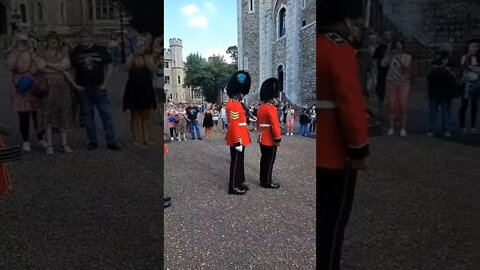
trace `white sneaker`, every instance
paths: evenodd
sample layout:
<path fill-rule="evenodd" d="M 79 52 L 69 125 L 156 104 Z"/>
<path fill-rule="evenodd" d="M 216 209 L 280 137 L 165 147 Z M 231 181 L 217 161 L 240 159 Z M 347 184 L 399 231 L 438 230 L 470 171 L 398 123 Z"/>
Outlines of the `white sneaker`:
<path fill-rule="evenodd" d="M 68 154 L 73 152 L 73 150 L 67 145 L 63 145 L 63 149 L 64 153 Z"/>
<path fill-rule="evenodd" d="M 428 132 L 427 135 L 429 137 L 433 137 L 434 135 L 434 133 L 432 132 Z"/>
<path fill-rule="evenodd" d="M 174 141 L 174 137 L 171 137 L 171 141 Z"/>
<path fill-rule="evenodd" d="M 443 135 L 446 137 L 451 137 L 452 136 L 450 132 L 447 132 Z"/>
<path fill-rule="evenodd" d="M 48 146 L 47 142 L 45 141 L 47 140 L 43 140 L 39 141 L 40 146 L 46 149 Z"/>
<path fill-rule="evenodd" d="M 181 141 L 181 138 L 179 137 L 176 139 L 179 141 Z"/>
<path fill-rule="evenodd" d="M 54 153 L 54 151 L 53 146 L 47 146 L 46 149 L 46 154 L 49 155 L 53 155 Z"/>
<path fill-rule="evenodd" d="M 407 136 L 407 133 L 405 129 L 401 129 L 400 134 L 400 136 L 404 137 Z"/>
<path fill-rule="evenodd" d="M 23 142 L 22 146 L 23 150 L 23 151 L 28 152 L 32 151 L 31 150 L 30 142 Z"/>
<path fill-rule="evenodd" d="M 389 136 L 395 135 L 394 134 L 394 130 L 395 129 L 392 128 L 388 129 L 387 134 Z"/>

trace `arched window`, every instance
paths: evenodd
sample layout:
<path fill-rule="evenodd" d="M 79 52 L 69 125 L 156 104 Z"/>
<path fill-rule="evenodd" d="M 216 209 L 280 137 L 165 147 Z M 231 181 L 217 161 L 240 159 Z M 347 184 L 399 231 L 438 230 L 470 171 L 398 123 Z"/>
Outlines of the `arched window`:
<path fill-rule="evenodd" d="M 37 21 L 42 22 L 44 18 L 43 17 L 43 7 L 41 3 L 39 2 L 38 1 L 36 5 L 37 13 Z"/>
<path fill-rule="evenodd" d="M 279 81 L 280 91 L 283 91 L 284 77 L 284 70 L 283 65 L 279 65 L 277 68 L 277 76 Z"/>
<path fill-rule="evenodd" d="M 278 16 L 278 38 L 280 38 L 284 36 L 286 32 L 286 7 L 285 9 L 284 7 L 280 9 Z"/>

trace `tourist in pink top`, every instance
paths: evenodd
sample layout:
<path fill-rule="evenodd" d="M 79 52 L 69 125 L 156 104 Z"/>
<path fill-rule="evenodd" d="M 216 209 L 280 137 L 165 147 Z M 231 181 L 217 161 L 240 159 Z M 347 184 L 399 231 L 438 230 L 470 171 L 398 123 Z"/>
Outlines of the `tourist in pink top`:
<path fill-rule="evenodd" d="M 44 61 L 38 57 L 34 51 L 26 34 L 19 34 L 15 37 L 14 48 L 7 56 L 7 63 L 8 67 L 12 72 L 12 82 L 13 84 L 11 93 L 13 110 L 17 112 L 19 117 L 19 126 L 23 141 L 23 150 L 27 152 L 31 151 L 29 136 L 30 119 L 32 119 L 37 133 L 37 140 L 46 148 L 46 143 L 43 139 L 43 135 L 38 128 L 38 100 L 32 95 L 31 91 L 22 94 L 17 91 L 15 86 L 22 76 L 30 76 L 45 68 L 46 65 Z"/>
<path fill-rule="evenodd" d="M 388 71 L 386 81 L 386 95 L 390 118 L 390 127 L 387 133 L 389 135 L 394 135 L 394 129 L 395 119 L 400 120 L 401 124 L 400 135 L 404 136 L 408 135 L 406 131 L 407 115 L 408 95 L 410 90 L 410 73 L 411 55 L 404 53 L 404 45 L 403 41 L 395 41 L 392 50 L 387 51 L 386 55 L 381 62 L 382 67 L 388 67 Z"/>

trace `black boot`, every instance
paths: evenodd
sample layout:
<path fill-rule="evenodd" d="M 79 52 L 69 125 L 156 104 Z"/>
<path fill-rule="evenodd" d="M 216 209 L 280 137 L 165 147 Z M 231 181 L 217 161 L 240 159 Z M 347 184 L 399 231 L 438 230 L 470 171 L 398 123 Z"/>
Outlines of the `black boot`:
<path fill-rule="evenodd" d="M 271 189 L 275 189 L 280 188 L 280 185 L 275 183 L 269 183 L 267 184 L 261 184 L 260 186 L 264 188 Z"/>
<path fill-rule="evenodd" d="M 229 189 L 228 194 L 240 195 L 244 195 L 246 194 L 246 190 L 244 190 L 237 188 L 232 189 L 234 190 L 230 190 Z"/>
<path fill-rule="evenodd" d="M 163 204 L 163 208 L 165 209 L 171 206 L 171 199 L 167 200 L 167 198 L 165 198 Z"/>
<path fill-rule="evenodd" d="M 240 189 L 247 191 L 249 191 L 249 186 L 247 184 L 243 183 L 240 184 Z"/>

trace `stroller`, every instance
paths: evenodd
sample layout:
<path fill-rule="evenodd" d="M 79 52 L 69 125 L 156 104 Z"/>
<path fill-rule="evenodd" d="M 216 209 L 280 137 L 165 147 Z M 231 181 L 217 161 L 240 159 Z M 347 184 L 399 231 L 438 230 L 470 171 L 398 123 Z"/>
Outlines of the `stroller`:
<path fill-rule="evenodd" d="M 3 140 L 3 136 L 10 136 L 12 133 L 11 129 L 5 126 L 0 125 L 0 198 L 3 196 L 8 195 L 11 189 L 10 178 L 8 167 L 8 163 L 16 161 L 21 160 L 22 156 L 22 152 L 19 146 L 10 147 L 6 147 Z"/>

